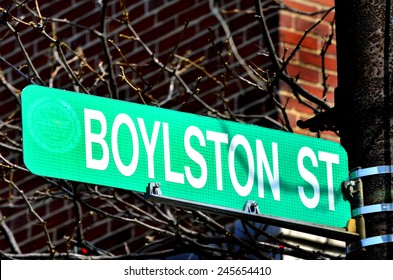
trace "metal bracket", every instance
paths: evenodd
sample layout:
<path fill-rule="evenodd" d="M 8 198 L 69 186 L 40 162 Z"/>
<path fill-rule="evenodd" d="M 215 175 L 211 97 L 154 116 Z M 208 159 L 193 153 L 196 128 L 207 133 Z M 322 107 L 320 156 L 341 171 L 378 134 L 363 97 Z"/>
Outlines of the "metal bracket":
<path fill-rule="evenodd" d="M 389 235 L 376 236 L 362 239 L 347 246 L 346 251 L 347 254 L 353 253 L 353 252 L 363 248 L 369 246 L 393 242 L 393 234 L 387 234 Z"/>
<path fill-rule="evenodd" d="M 160 183 L 158 182 L 154 182 L 156 183 L 149 183 L 146 189 L 145 198 L 148 198 L 154 196 L 162 196 L 162 192 L 160 188 Z"/>
<path fill-rule="evenodd" d="M 356 217 L 362 215 L 372 213 L 386 212 L 393 211 L 393 203 L 384 203 L 380 204 L 377 204 L 365 206 L 360 207 L 352 210 L 352 217 Z"/>
<path fill-rule="evenodd" d="M 363 195 L 363 185 L 360 178 L 368 176 L 393 173 L 393 165 L 385 165 L 381 166 L 376 166 L 362 169 L 358 168 L 350 172 L 348 180 L 343 188 L 343 192 L 346 197 L 351 203 L 353 209 L 351 214 L 356 221 L 357 231 L 361 239 L 347 246 L 346 249 L 347 254 L 353 253 L 354 251 L 361 250 L 365 250 L 365 247 L 375 245 L 391 242 L 393 242 L 393 234 L 389 234 L 380 236 L 366 237 L 365 227 L 365 223 L 363 215 L 373 213 L 393 211 L 393 203 L 384 203 L 364 206 Z"/>
<path fill-rule="evenodd" d="M 345 199 L 349 201 L 351 204 L 355 204 L 354 207 L 363 206 L 363 197 L 362 193 L 363 191 L 363 185 L 361 179 L 355 179 L 357 180 L 352 180 L 344 182 L 343 181 L 342 188 L 342 192 L 344 195 Z"/>
<path fill-rule="evenodd" d="M 349 176 L 349 180 L 351 180 L 367 176 L 376 175 L 382 174 L 393 173 L 393 165 L 382 165 L 384 166 L 379 166 L 364 168 L 365 169 L 358 168 L 350 173 Z"/>
<path fill-rule="evenodd" d="M 345 231 L 344 229 L 331 227 L 326 227 L 314 224 L 272 216 L 261 213 L 256 202 L 251 200 L 247 202 L 242 210 L 238 210 L 216 205 L 213 206 L 208 204 L 167 196 L 165 194 L 165 188 L 163 195 L 161 185 L 157 182 L 148 183 L 145 194 L 144 193 L 145 198 L 151 201 L 168 204 L 177 207 L 201 211 L 243 219 L 247 219 L 249 221 L 268 224 L 275 226 L 287 228 L 312 234 L 320 235 L 326 237 L 349 242 L 350 241 L 355 241 L 359 239 L 359 235 L 356 233 Z"/>
<path fill-rule="evenodd" d="M 363 184 L 361 179 L 358 178 L 354 180 L 350 180 L 349 182 L 344 182 L 342 189 L 342 191 L 345 197 L 351 204 L 352 208 L 359 208 L 364 207 L 363 192 Z M 362 215 L 358 215 L 355 219 L 356 227 L 356 231 L 359 235 L 360 238 L 365 238 L 366 236 L 365 223 L 364 217 Z"/>
<path fill-rule="evenodd" d="M 251 214 L 260 214 L 260 213 L 257 202 L 250 200 L 248 201 L 247 201 L 243 209 L 244 212 Z"/>

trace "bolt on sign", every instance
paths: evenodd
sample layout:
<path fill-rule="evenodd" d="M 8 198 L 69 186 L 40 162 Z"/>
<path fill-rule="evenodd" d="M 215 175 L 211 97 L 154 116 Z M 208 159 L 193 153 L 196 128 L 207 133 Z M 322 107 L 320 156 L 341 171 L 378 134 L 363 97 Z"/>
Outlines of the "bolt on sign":
<path fill-rule="evenodd" d="M 347 153 L 338 143 L 276 130 L 144 105 L 33 85 L 22 90 L 22 103 L 23 153 L 26 166 L 32 173 L 44 176 L 83 182 L 141 192 L 145 192 L 149 182 L 159 182 L 164 196 L 230 209 L 242 210 L 247 201 L 257 201 L 260 213 L 283 218 L 334 227 L 344 227 L 350 218 L 350 205 L 343 198 L 340 184 L 348 178 Z"/>

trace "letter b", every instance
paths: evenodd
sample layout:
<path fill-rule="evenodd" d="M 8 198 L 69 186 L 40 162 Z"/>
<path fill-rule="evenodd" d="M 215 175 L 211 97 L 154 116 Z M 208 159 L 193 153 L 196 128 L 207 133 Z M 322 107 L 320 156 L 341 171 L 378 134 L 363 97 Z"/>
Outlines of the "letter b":
<path fill-rule="evenodd" d="M 109 161 L 109 151 L 108 146 L 104 138 L 107 132 L 107 125 L 106 120 L 104 114 L 100 111 L 88 109 L 84 108 L 84 113 L 85 134 L 86 162 L 86 167 L 91 169 L 104 170 L 108 167 Z M 102 149 L 102 159 L 93 159 L 93 151 L 92 144 L 96 143 L 100 145 Z M 92 133 L 92 127 L 91 122 L 93 119 L 99 121 L 101 126 L 101 130 L 99 134 Z"/>

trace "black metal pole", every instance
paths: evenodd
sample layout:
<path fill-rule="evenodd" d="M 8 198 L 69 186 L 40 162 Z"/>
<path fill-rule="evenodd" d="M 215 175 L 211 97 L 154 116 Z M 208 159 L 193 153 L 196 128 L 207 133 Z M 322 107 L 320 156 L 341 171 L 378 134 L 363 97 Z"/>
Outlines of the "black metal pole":
<path fill-rule="evenodd" d="M 348 154 L 350 170 L 359 167 L 363 169 L 373 167 L 367 176 L 362 177 L 364 206 L 368 208 L 364 215 L 365 237 L 354 246 L 350 247 L 355 249 L 347 254 L 348 259 L 393 259 L 393 212 L 391 208 L 393 200 L 393 175 L 390 168 L 393 163 L 393 39 L 393 21 L 392 0 L 336 0 L 337 54 L 338 76 L 338 86 L 335 99 L 341 142 Z M 361 212 L 367 208 L 358 209 L 356 205 L 351 206 Z"/>

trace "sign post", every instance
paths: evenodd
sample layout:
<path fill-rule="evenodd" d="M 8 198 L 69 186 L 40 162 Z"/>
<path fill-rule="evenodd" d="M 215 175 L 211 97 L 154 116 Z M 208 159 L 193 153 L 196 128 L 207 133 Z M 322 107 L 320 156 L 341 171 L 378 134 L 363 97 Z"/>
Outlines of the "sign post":
<path fill-rule="evenodd" d="M 165 196 L 175 199 L 241 212 L 248 201 L 257 203 L 260 214 L 331 227 L 344 228 L 350 217 L 350 204 L 342 198 L 341 183 L 348 178 L 348 166 L 346 152 L 338 143 L 261 127 L 127 102 L 32 85 L 25 88 L 22 93 L 22 117 L 24 160 L 28 169 L 38 175 L 78 181 L 140 192 L 145 192 L 149 182 L 160 182 Z"/>

